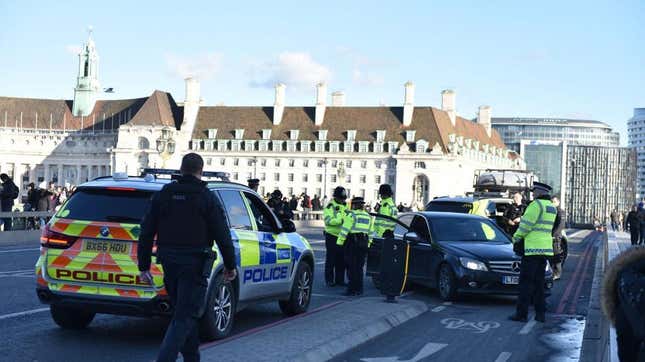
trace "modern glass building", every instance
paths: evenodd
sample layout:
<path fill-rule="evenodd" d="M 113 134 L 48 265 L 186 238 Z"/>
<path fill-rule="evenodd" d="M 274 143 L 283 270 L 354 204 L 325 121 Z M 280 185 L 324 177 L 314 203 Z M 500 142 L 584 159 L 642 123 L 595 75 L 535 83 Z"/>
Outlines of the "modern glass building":
<path fill-rule="evenodd" d="M 565 142 L 572 145 L 577 144 L 583 145 L 604 146 L 619 146 L 619 134 L 613 131 L 610 126 L 602 122 L 591 120 L 581 120 L 557 118 L 538 118 L 506 117 L 504 118 L 492 118 L 492 127 L 499 132 L 508 148 L 520 153 L 520 144 L 522 140 L 556 141 Z"/>
<path fill-rule="evenodd" d="M 529 170 L 533 171 L 540 181 L 548 184 L 552 186 L 554 195 L 560 195 L 562 191 L 561 187 L 563 171 L 563 162 L 567 162 L 563 158 L 563 147 L 561 142 L 545 141 L 525 141 L 521 143 L 520 152 L 526 163 Z"/>
<path fill-rule="evenodd" d="M 633 117 L 628 122 L 628 145 L 636 150 L 637 154 L 637 161 L 638 169 L 637 173 L 638 193 L 639 198 L 645 197 L 645 108 L 635 108 Z"/>

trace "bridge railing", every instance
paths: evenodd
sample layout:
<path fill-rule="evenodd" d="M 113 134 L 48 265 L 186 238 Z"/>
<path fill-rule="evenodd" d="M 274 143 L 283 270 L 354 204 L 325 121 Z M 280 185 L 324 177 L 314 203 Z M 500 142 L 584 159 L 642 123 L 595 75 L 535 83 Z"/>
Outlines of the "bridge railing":
<path fill-rule="evenodd" d="M 2 224 L 4 219 L 12 219 L 12 230 L 34 230 L 40 228 L 40 219 L 47 219 L 52 217 L 55 213 L 54 211 L 29 211 L 25 212 L 0 212 L 0 224 Z M 4 224 L 0 227 L 4 230 Z"/>

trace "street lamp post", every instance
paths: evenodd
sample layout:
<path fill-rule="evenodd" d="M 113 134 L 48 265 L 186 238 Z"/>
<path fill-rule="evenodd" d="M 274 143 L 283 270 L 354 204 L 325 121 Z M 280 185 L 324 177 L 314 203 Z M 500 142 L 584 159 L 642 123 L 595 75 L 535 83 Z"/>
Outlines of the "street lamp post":
<path fill-rule="evenodd" d="M 167 160 L 174 154 L 175 150 L 175 142 L 172 136 L 170 128 L 164 128 L 160 137 L 156 141 L 156 148 L 162 160 L 162 168 L 165 168 Z"/>

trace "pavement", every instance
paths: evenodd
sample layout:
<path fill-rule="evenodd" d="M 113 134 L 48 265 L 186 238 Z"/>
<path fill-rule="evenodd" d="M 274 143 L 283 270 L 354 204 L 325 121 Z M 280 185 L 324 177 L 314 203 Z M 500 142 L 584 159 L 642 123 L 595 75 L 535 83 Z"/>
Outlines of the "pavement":
<path fill-rule="evenodd" d="M 412 286 L 397 305 L 382 303 L 380 295 L 368 278 L 365 283 L 365 295 L 361 298 L 342 297 L 343 288 L 328 288 L 323 285 L 324 244 L 320 228 L 303 228 L 298 231 L 310 240 L 316 256 L 315 281 L 309 313 L 285 319 L 275 302 L 252 306 L 237 314 L 232 336 L 222 341 L 202 345 L 204 360 L 331 360 L 341 361 L 456 360 L 511 361 L 577 359 L 586 320 L 597 251 L 602 239 L 600 232 L 578 231 L 570 240 L 570 257 L 561 280 L 557 282 L 549 299 L 548 323 L 544 324 L 510 322 L 505 319 L 514 309 L 515 297 L 464 297 L 452 303 L 443 303 L 434 290 Z M 3 332 L 3 342 L 0 346 L 0 359 L 15 361 L 137 361 L 154 359 L 167 325 L 167 320 L 98 315 L 88 329 L 80 331 L 62 330 L 53 323 L 46 307 L 39 303 L 34 291 L 33 267 L 38 255 L 38 240 L 0 245 L 0 288 L 3 298 L 0 308 L 0 328 Z"/>

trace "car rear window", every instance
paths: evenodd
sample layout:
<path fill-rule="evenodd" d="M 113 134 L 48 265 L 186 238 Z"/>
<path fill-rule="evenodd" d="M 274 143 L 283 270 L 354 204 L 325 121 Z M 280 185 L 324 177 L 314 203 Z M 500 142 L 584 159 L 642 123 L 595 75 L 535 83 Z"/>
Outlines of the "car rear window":
<path fill-rule="evenodd" d="M 464 202 L 450 202 L 434 201 L 430 202 L 426 208 L 426 211 L 444 212 L 465 213 L 469 213 L 473 206 L 472 203 Z"/>
<path fill-rule="evenodd" d="M 148 191 L 134 190 L 83 189 L 80 189 L 75 192 L 64 206 L 59 211 L 56 216 L 58 217 L 79 220 L 132 223 L 140 223 L 143 217 L 153 193 Z"/>

